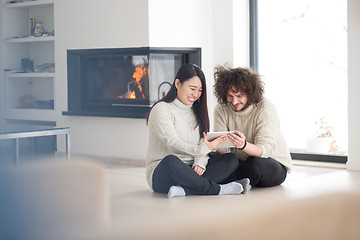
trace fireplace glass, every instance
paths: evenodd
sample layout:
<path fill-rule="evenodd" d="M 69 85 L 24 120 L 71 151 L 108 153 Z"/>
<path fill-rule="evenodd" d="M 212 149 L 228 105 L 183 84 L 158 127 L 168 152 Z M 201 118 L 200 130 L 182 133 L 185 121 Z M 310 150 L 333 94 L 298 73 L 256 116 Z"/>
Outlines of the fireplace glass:
<path fill-rule="evenodd" d="M 85 57 L 84 67 L 86 80 L 84 83 L 86 101 L 89 105 L 94 104 L 104 103 L 114 104 L 112 103 L 127 104 L 148 104 L 149 100 L 149 61 L 148 56 L 144 55 L 135 56 L 131 55 L 118 55 L 114 56 L 93 56 Z"/>
<path fill-rule="evenodd" d="M 78 115 L 101 116 L 144 118 L 149 109 L 153 104 L 164 96 L 170 88 L 174 80 L 177 71 L 183 63 L 193 63 L 200 66 L 200 48 L 185 49 L 173 48 L 122 48 L 120 49 L 100 49 L 68 50 L 68 105 L 69 111 L 62 113 L 66 115 Z"/>

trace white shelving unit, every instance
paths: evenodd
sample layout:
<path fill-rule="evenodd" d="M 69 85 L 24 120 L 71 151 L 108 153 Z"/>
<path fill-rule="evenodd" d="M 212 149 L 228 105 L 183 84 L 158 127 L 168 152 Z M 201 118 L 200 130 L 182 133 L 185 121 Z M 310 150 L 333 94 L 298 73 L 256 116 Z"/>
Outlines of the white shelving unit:
<path fill-rule="evenodd" d="M 27 58 L 33 61 L 34 68 L 46 63 L 51 63 L 55 64 L 54 48 L 55 38 L 52 34 L 54 31 L 54 0 L 31 0 L 15 3 L 10 3 L 9 0 L 3 0 L 2 7 L 2 35 L 3 65 L 3 72 L 5 103 L 5 119 L 31 121 L 56 121 L 55 106 L 56 106 L 55 95 L 55 73 L 52 68 L 51 72 L 24 72 L 22 68 L 22 60 Z M 35 16 L 36 22 L 42 22 L 45 29 L 50 35 L 41 37 L 30 36 L 31 17 Z M 48 105 L 43 103 L 49 103 Z"/>
<path fill-rule="evenodd" d="M 22 77 L 26 78 L 33 77 L 33 78 L 38 77 L 51 77 L 51 78 L 55 77 L 55 73 L 42 73 L 34 72 L 31 72 L 27 73 L 5 73 L 5 77 L 8 78 L 22 78 Z"/>
<path fill-rule="evenodd" d="M 56 116 L 55 117 L 55 112 L 50 110 L 27 109 L 18 109 L 12 108 L 14 109 L 6 109 L 5 113 L 8 119 L 12 119 L 28 121 L 44 121 L 53 122 Z"/>
<path fill-rule="evenodd" d="M 54 41 L 54 36 L 49 36 L 45 37 L 25 37 L 21 38 L 5 39 L 5 43 L 24 43 L 29 42 L 27 43 L 34 42 L 39 42 Z"/>
<path fill-rule="evenodd" d="M 6 3 L 10 1 L 6 0 L 8 1 L 4 1 L 4 8 L 29 8 L 39 6 L 52 6 L 54 1 L 52 0 L 40 0 L 26 1 L 15 3 Z"/>

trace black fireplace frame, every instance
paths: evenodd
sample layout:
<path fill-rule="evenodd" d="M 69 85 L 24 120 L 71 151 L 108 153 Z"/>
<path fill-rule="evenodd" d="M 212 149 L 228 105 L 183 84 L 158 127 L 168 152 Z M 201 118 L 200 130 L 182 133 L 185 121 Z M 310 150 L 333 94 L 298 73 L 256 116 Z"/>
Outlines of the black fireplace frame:
<path fill-rule="evenodd" d="M 103 55 L 110 54 L 108 55 L 121 54 L 147 55 L 154 54 L 182 54 L 182 64 L 187 63 L 193 63 L 201 67 L 201 48 L 177 48 L 143 47 L 137 48 L 117 48 L 95 49 L 85 49 L 67 50 L 67 64 L 68 72 L 67 76 L 68 80 L 68 111 L 63 111 L 62 115 L 83 116 L 116 117 L 123 118 L 137 118 L 141 119 L 145 118 L 152 104 L 144 105 L 116 105 L 102 106 L 98 108 L 89 109 L 85 105 L 82 89 L 85 79 L 83 72 L 82 72 L 85 56 L 92 55 Z M 174 79 L 169 79 L 170 81 Z"/>

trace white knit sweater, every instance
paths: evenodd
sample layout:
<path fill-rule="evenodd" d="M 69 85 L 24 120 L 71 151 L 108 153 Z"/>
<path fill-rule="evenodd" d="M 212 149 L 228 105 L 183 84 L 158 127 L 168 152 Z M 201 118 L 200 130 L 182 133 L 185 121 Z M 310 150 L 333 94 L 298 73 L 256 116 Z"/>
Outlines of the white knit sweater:
<path fill-rule="evenodd" d="M 280 130 L 280 123 L 275 106 L 267 99 L 263 99 L 257 106 L 251 105 L 244 110 L 239 112 L 234 112 L 229 104 L 224 106 L 220 104 L 216 106 L 214 114 L 214 131 L 224 131 L 237 130 L 244 133 L 248 142 L 258 145 L 262 148 L 263 152 L 261 157 L 266 158 L 270 157 L 276 160 L 285 166 L 290 173 L 292 166 L 291 157 L 284 139 Z M 249 156 L 240 150 L 232 148 L 230 152 L 234 152 L 243 162 Z"/>
<path fill-rule="evenodd" d="M 199 165 L 205 169 L 207 164 L 208 158 L 207 154 L 211 151 L 203 142 L 199 135 L 199 127 L 197 123 L 196 118 L 191 106 L 186 105 L 177 99 L 175 99 L 172 103 L 160 102 L 154 106 L 150 113 L 148 124 L 149 128 L 149 142 L 146 160 L 146 175 L 149 186 L 152 188 L 152 177 L 154 170 L 161 160 L 168 155 L 174 155 L 180 158 L 184 162 L 192 166 Z"/>

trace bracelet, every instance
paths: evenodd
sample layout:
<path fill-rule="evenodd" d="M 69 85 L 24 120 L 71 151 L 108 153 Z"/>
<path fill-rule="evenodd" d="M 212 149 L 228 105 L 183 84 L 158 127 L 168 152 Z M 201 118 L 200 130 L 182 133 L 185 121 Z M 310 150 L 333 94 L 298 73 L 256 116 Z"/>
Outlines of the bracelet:
<path fill-rule="evenodd" d="M 245 140 L 244 146 L 241 148 L 237 148 L 240 150 L 244 150 L 247 145 L 247 141 Z"/>

